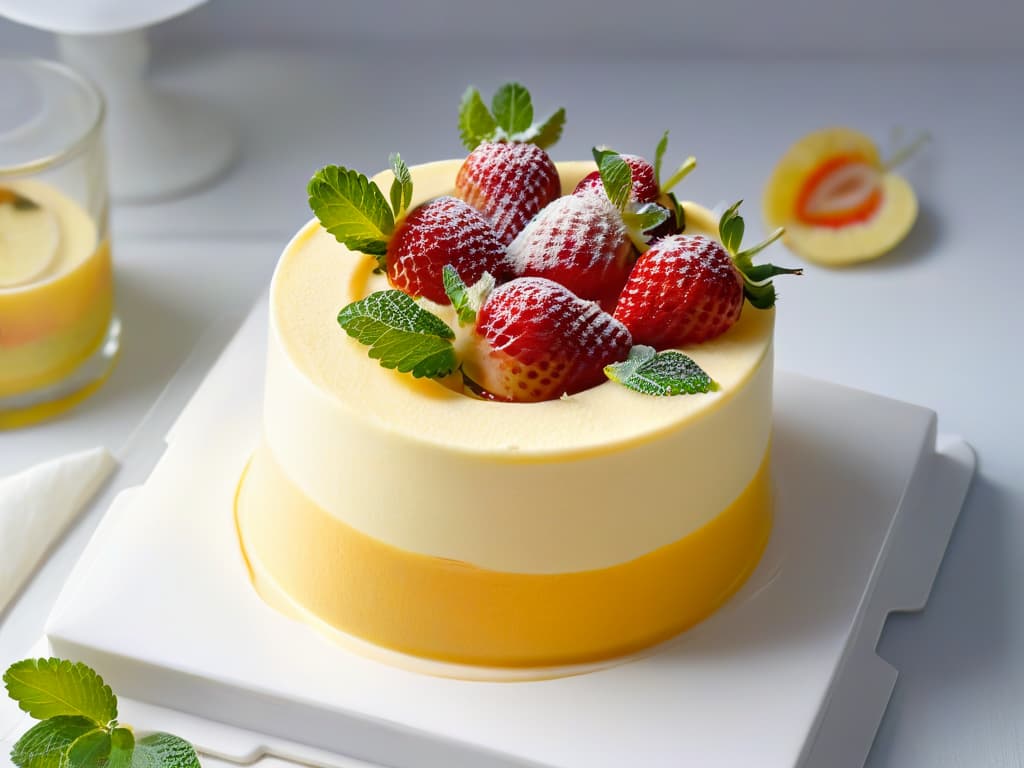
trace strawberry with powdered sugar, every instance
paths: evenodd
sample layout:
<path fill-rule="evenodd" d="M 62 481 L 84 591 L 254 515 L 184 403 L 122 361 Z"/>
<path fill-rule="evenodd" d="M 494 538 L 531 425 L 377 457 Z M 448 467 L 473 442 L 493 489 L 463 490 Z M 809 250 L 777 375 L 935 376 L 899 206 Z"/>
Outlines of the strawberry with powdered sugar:
<path fill-rule="evenodd" d="M 456 178 L 456 195 L 478 210 L 491 221 L 500 240 L 507 246 L 541 209 L 560 195 L 561 186 L 557 169 L 545 150 L 560 137 L 565 117 L 565 109 L 560 109 L 542 124 L 534 124 L 532 102 L 529 92 L 519 83 L 508 83 L 496 92 L 490 110 L 485 106 L 477 89 L 471 87 L 465 93 L 460 110 L 460 134 L 469 153 Z"/>
<path fill-rule="evenodd" d="M 663 223 L 670 215 L 668 211 L 653 203 L 631 202 L 632 173 L 628 164 L 615 152 L 594 150 L 602 185 L 602 190 L 589 190 L 559 198 L 542 210 L 509 246 L 509 257 L 517 275 L 543 277 L 561 284 L 581 298 L 596 301 L 607 311 L 612 310 L 635 262 L 637 253 L 646 250 L 648 237 L 645 233 Z"/>
<path fill-rule="evenodd" d="M 414 297 L 423 296 L 437 303 L 448 304 L 441 277 L 444 264 L 452 264 L 473 283 L 487 272 L 501 279 L 511 277 L 505 245 L 498 238 L 491 224 L 476 210 L 464 202 L 449 196 L 434 199 L 406 213 L 412 197 L 412 178 L 404 162 L 396 153 L 391 159 L 395 178 L 390 191 L 390 206 L 377 185 L 355 171 L 336 166 L 328 166 L 318 171 L 309 184 L 310 205 L 325 229 L 348 248 L 374 256 L 394 287 Z"/>
<path fill-rule="evenodd" d="M 681 233 L 685 227 L 685 218 L 683 209 L 672 190 L 696 167 L 696 158 L 689 156 L 672 176 L 664 182 L 661 181 L 661 168 L 668 141 L 668 130 L 657 144 L 654 164 L 637 155 L 625 154 L 620 155 L 630 168 L 632 175 L 631 200 L 636 203 L 657 203 L 673 213 L 662 224 L 648 233 L 650 242 L 667 235 Z M 574 194 L 590 191 L 603 191 L 603 185 L 599 171 L 594 171 L 583 178 L 576 186 Z"/>
<path fill-rule="evenodd" d="M 762 243 L 743 251 L 739 250 L 745 225 L 737 212 L 740 203 L 736 203 L 722 215 L 719 226 L 721 243 L 703 236 L 674 235 L 660 239 L 638 260 L 623 290 L 614 314 L 631 332 L 636 343 L 662 349 L 707 341 L 722 334 L 738 321 L 745 299 L 759 310 L 774 306 L 776 294 L 770 278 L 784 274 L 800 274 L 803 270 L 782 268 L 769 264 L 754 266 L 751 258 L 780 237 L 783 230 L 778 230 Z"/>

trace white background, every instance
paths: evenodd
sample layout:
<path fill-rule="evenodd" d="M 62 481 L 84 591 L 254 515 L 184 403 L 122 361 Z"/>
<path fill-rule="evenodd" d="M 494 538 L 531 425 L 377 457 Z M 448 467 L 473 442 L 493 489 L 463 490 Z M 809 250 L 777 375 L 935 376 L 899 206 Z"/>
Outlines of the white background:
<path fill-rule="evenodd" d="M 308 217 L 303 185 L 315 168 L 332 161 L 375 172 L 396 148 L 411 162 L 458 155 L 455 106 L 469 81 L 488 92 L 505 79 L 518 78 L 531 87 L 539 112 L 566 105 L 570 124 L 554 158 L 581 159 L 595 142 L 647 154 L 664 128 L 671 128 L 670 160 L 694 153 L 701 163 L 682 191 L 707 205 L 744 197 L 751 240 L 760 234 L 760 189 L 778 155 L 803 132 L 831 123 L 851 124 L 875 136 L 886 149 L 892 128 L 931 131 L 935 141 L 904 170 L 920 194 L 921 218 L 908 240 L 885 260 L 842 272 L 810 267 L 802 279 L 779 279 L 778 364 L 784 367 L 926 405 L 939 411 L 941 430 L 962 433 L 979 451 L 980 469 L 926 611 L 891 619 L 879 649 L 902 673 L 869 766 L 1024 766 L 1024 598 L 1024 451 L 1020 449 L 1023 309 L 1019 297 L 1022 137 L 1024 121 L 1024 3 L 907 1 L 668 4 L 645 2 L 517 2 L 488 7 L 462 0 L 439 3 L 246 2 L 216 1 L 157 30 L 154 72 L 161 85 L 201 95 L 233 116 L 240 135 L 240 161 L 219 184 L 179 202 L 116 210 L 114 230 L 127 352 L 109 387 L 87 406 L 54 424 L 0 436 L 0 474 L 97 439 L 119 449 L 207 322 L 256 295 L 285 239 Z M 48 606 L 102 510 L 92 509 L 0 625 L 0 666 L 21 655 L 38 633 Z M 0 20 L 0 52 L 50 52 L 50 38 Z M 771 258 L 786 263 L 794 258 L 778 247 Z"/>

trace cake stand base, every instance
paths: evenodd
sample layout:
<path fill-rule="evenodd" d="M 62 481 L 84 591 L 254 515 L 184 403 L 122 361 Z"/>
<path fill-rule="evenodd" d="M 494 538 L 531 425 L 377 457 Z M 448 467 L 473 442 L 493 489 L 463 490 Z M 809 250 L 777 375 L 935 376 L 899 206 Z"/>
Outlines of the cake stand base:
<path fill-rule="evenodd" d="M 777 375 L 773 448 L 778 514 L 769 550 L 755 575 L 723 609 L 691 631 L 643 658 L 578 676 L 519 683 L 470 682 L 417 674 L 355 654 L 265 606 L 252 589 L 237 546 L 232 511 L 234 488 L 260 432 L 261 392 L 266 302 L 256 308 L 168 434 L 166 452 L 145 484 L 121 496 L 106 516 L 63 593 L 48 625 L 45 651 L 91 663 L 122 696 L 122 719 L 137 726 L 178 732 L 208 754 L 246 764 L 267 754 L 323 766 L 603 766 L 862 766 L 898 674 L 874 652 L 888 612 L 923 608 L 973 473 L 974 455 L 962 440 L 936 437 L 936 414 L 921 408 L 786 373 Z"/>

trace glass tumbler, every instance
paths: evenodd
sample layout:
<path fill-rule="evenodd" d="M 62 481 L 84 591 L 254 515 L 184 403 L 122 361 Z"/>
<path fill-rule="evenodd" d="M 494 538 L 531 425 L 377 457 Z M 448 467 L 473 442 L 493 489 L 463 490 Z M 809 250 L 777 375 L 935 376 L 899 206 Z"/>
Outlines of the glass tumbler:
<path fill-rule="evenodd" d="M 0 58 L 0 217 L 0 429 L 18 427 L 59 414 L 93 393 L 110 374 L 119 351 L 120 323 L 114 311 L 114 289 L 108 229 L 108 191 L 103 137 L 104 103 L 98 89 L 69 68 L 49 61 Z"/>

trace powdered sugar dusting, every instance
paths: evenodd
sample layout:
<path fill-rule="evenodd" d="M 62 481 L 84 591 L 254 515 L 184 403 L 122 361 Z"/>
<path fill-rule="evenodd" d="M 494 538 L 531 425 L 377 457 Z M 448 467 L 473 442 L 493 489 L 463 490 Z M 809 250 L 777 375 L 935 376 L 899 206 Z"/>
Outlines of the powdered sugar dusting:
<path fill-rule="evenodd" d="M 660 349 L 704 341 L 720 334 L 739 319 L 743 301 L 742 279 L 722 245 L 705 236 L 675 235 L 660 239 L 637 263 L 620 296 L 615 315 L 630 329 L 636 343 L 647 344 Z"/>
<path fill-rule="evenodd" d="M 561 187 L 557 170 L 545 151 L 535 145 L 526 143 L 500 143 L 484 142 L 469 155 L 461 168 L 456 181 L 456 189 L 460 197 L 490 219 L 500 240 L 507 245 L 545 205 L 559 196 Z"/>
<path fill-rule="evenodd" d="M 392 285 L 414 296 L 422 296 L 442 304 L 450 303 L 443 289 L 442 271 L 445 264 L 452 264 L 466 284 L 474 284 L 486 271 L 498 278 L 508 277 L 510 270 L 505 247 L 497 238 L 493 228 L 476 210 L 460 200 L 450 196 L 438 198 L 421 206 L 409 214 L 391 238 L 387 256 L 387 273 Z"/>
<path fill-rule="evenodd" d="M 603 366 L 625 358 L 632 343 L 629 332 L 623 324 L 604 311 L 594 302 L 581 299 L 560 284 L 543 278 L 528 277 L 516 279 L 495 289 L 482 308 L 478 318 L 477 332 L 485 340 L 488 350 L 486 362 L 480 366 L 481 383 L 493 392 L 511 399 L 534 400 L 552 399 L 567 391 L 575 392 L 603 381 Z"/>
<path fill-rule="evenodd" d="M 627 236 L 626 228 L 619 213 L 602 192 L 593 191 L 561 197 L 547 206 L 531 221 L 509 247 L 509 260 L 516 273 L 521 275 L 569 264 L 586 269 L 594 268 L 616 251 L 619 245 Z"/>

